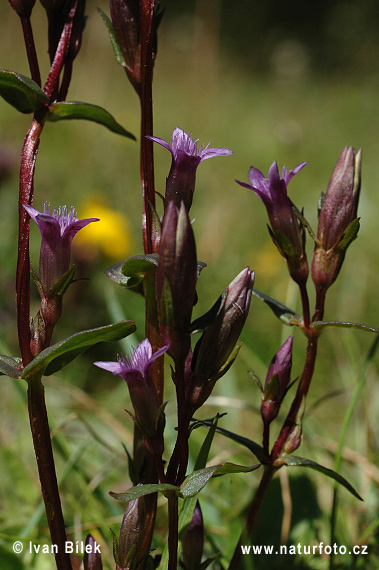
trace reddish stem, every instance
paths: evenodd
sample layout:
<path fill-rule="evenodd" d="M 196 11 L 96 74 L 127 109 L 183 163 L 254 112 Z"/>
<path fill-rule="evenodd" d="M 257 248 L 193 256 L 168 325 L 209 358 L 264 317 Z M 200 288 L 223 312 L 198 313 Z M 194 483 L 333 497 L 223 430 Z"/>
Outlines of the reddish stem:
<path fill-rule="evenodd" d="M 39 121 L 35 118 L 25 138 L 21 155 L 20 174 L 19 215 L 18 256 L 16 282 L 17 314 L 18 334 L 20 350 L 24 367 L 33 359 L 30 349 L 30 342 L 31 338 L 30 327 L 30 270 L 29 247 L 29 237 L 30 219 L 22 204 L 32 205 L 33 199 L 33 184 L 35 165 L 38 149 L 40 137 L 43 127 L 43 122 Z"/>
<path fill-rule="evenodd" d="M 151 140 L 146 139 L 146 135 L 153 135 L 153 120 L 152 87 L 153 59 L 152 51 L 153 41 L 153 23 L 154 1 L 149 0 L 145 0 L 140 3 L 140 26 L 141 48 L 141 91 L 140 95 L 141 111 L 141 178 L 143 194 L 143 218 L 142 225 L 144 250 L 146 254 L 155 252 L 152 237 L 153 227 L 151 207 L 155 208 L 154 168 L 153 151 L 153 144 Z"/>
<path fill-rule="evenodd" d="M 30 70 L 32 79 L 41 87 L 41 79 L 38 61 L 34 40 L 34 38 L 30 18 L 21 16 L 20 19 L 21 21 L 24 38 L 28 60 Z"/>
<path fill-rule="evenodd" d="M 305 363 L 296 394 L 278 437 L 273 447 L 271 458 L 273 464 L 280 456 L 287 440 L 292 430 L 296 424 L 297 416 L 301 406 L 308 392 L 312 378 L 314 370 L 317 353 L 318 340 L 318 336 L 310 332 L 308 340 Z"/>
<path fill-rule="evenodd" d="M 75 0 L 72 6 L 65 22 L 50 70 L 47 80 L 44 87 L 44 91 L 50 100 L 52 98 L 53 94 L 57 92 L 60 74 L 65 63 L 66 56 L 69 46 L 73 24 L 73 21 L 77 7 L 78 0 Z"/>
<path fill-rule="evenodd" d="M 44 388 L 39 376 L 33 376 L 28 379 L 28 404 L 30 424 L 44 503 L 52 542 L 57 548 L 55 555 L 57 570 L 72 570 L 70 555 L 65 553 L 66 534 L 59 493 L 52 449 L 51 440 L 44 394 Z"/>
<path fill-rule="evenodd" d="M 249 510 L 244 529 L 238 542 L 228 568 L 228 570 L 238 570 L 242 555 L 242 548 L 241 550 L 242 541 L 248 541 L 252 532 L 257 516 L 270 482 L 276 470 L 272 465 L 265 465 L 263 475 Z"/>

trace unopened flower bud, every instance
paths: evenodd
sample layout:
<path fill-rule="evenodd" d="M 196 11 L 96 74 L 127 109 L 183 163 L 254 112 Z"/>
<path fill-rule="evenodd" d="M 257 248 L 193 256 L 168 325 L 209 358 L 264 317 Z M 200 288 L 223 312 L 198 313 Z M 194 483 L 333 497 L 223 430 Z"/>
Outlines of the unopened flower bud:
<path fill-rule="evenodd" d="M 85 552 L 83 562 L 84 570 L 102 570 L 103 568 L 101 556 L 100 552 L 98 551 L 98 547 L 96 542 L 94 538 L 90 534 L 86 536 L 85 547 Z"/>
<path fill-rule="evenodd" d="M 264 422 L 269 423 L 273 421 L 277 416 L 290 381 L 292 362 L 292 351 L 293 337 L 290 336 L 275 355 L 269 367 L 262 395 L 261 415 Z"/>
<path fill-rule="evenodd" d="M 208 380 L 216 381 L 224 372 L 223 367 L 227 362 L 236 344 L 246 320 L 249 310 L 254 280 L 254 272 L 246 268 L 237 276 L 223 292 L 219 309 L 214 321 L 205 331 L 195 347 L 193 361 L 193 372 L 199 388 L 205 388 Z M 197 391 L 194 390 L 194 398 Z"/>
<path fill-rule="evenodd" d="M 142 554 L 141 551 L 144 535 L 144 526 L 146 514 L 145 503 L 145 497 L 142 496 L 137 499 L 129 501 L 123 519 L 120 530 L 119 540 L 114 551 L 116 562 L 119 569 L 126 569 L 135 570 L 138 566 Z"/>
<path fill-rule="evenodd" d="M 30 17 L 33 8 L 36 0 L 9 0 L 11 7 L 15 10 L 19 17 L 28 18 Z"/>
<path fill-rule="evenodd" d="M 204 541 L 204 530 L 203 519 L 199 501 L 197 501 L 192 518 L 182 538 L 182 556 L 185 570 L 197 570 L 200 568 L 203 551 Z"/>
<path fill-rule="evenodd" d="M 195 239 L 187 210 L 182 202 L 180 209 L 175 206 L 174 202 L 170 202 L 167 208 L 163 224 L 157 273 L 157 293 L 161 334 L 163 342 L 169 345 L 168 354 L 174 358 L 186 357 L 190 346 L 190 326 L 192 311 L 194 303 L 197 278 L 197 263 Z"/>
<path fill-rule="evenodd" d="M 345 146 L 338 160 L 330 180 L 321 208 L 318 226 L 317 242 L 312 263 L 312 277 L 317 289 L 326 290 L 334 282 L 340 271 L 347 248 L 356 237 L 359 229 L 359 221 L 357 214 L 361 183 L 361 149 L 356 154 L 354 148 Z"/>
<path fill-rule="evenodd" d="M 141 86 L 140 49 L 140 28 L 139 5 L 138 0 L 110 0 L 110 11 L 113 27 L 124 58 L 126 72 L 130 81 L 137 92 L 140 92 Z"/>
<path fill-rule="evenodd" d="M 297 414 L 296 421 L 291 430 L 284 446 L 283 451 L 286 454 L 290 454 L 294 452 L 301 444 L 302 430 L 302 421 L 305 409 L 305 398 L 302 399 L 301 405 Z"/>

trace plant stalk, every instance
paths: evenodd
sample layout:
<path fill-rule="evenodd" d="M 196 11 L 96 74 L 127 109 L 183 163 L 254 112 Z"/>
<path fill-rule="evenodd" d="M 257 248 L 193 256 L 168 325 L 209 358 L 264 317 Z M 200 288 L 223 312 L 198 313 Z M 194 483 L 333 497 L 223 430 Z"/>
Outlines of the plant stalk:
<path fill-rule="evenodd" d="M 249 540 L 259 511 L 268 488 L 272 478 L 277 469 L 271 465 L 265 465 L 263 474 L 260 483 L 250 507 L 247 517 L 244 529 L 242 532 L 229 565 L 228 570 L 238 570 L 241 559 L 242 553 L 241 547 L 243 543 Z"/>
<path fill-rule="evenodd" d="M 69 554 L 65 552 L 66 534 L 60 499 L 53 455 L 44 392 L 44 388 L 39 375 L 34 375 L 28 378 L 28 406 L 30 423 L 38 470 L 41 487 L 52 543 L 57 546 L 57 551 L 55 555 L 57 570 L 72 570 L 71 560 Z"/>

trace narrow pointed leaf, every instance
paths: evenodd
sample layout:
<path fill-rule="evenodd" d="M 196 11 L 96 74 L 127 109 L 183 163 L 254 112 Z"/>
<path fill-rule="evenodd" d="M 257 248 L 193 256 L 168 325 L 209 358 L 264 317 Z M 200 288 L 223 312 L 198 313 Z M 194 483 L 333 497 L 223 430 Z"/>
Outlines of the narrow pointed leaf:
<path fill-rule="evenodd" d="M 126 492 L 122 493 L 109 492 L 109 495 L 113 497 L 114 499 L 122 501 L 128 501 L 137 499 L 142 496 L 158 492 L 174 492 L 180 495 L 181 491 L 179 487 L 169 484 L 147 484 L 145 485 L 138 485 L 127 490 Z"/>
<path fill-rule="evenodd" d="M 275 299 L 258 290 L 254 288 L 253 293 L 256 297 L 265 302 L 278 318 L 285 324 L 289 326 L 300 325 L 302 321 L 301 317 L 294 311 Z"/>
<path fill-rule="evenodd" d="M 258 444 L 252 440 L 249 439 L 219 427 L 217 427 L 217 432 L 234 441 L 244 446 L 252 452 L 258 460 L 258 461 L 263 462 L 263 448 Z M 210 427 L 211 423 L 208 419 L 203 421 L 198 421 L 207 427 Z"/>
<path fill-rule="evenodd" d="M 0 375 L 5 375 L 14 378 L 20 378 L 22 374 L 22 359 L 18 357 L 9 357 L 4 355 L 0 355 Z"/>
<path fill-rule="evenodd" d="M 205 438 L 195 462 L 194 471 L 205 468 L 209 453 L 215 433 L 219 418 L 218 414 L 213 420 L 212 424 Z M 179 537 L 185 531 L 192 518 L 197 499 L 195 496 L 184 500 L 179 513 Z"/>
<path fill-rule="evenodd" d="M 43 350 L 23 371 L 22 378 L 27 379 L 29 374 L 38 374 L 50 375 L 58 371 L 78 356 L 88 348 L 99 342 L 105 342 L 119 340 L 135 332 L 136 328 L 134 321 L 123 321 L 109 325 L 77 333 Z"/>
<path fill-rule="evenodd" d="M 48 104 L 48 97 L 44 92 L 31 78 L 12 71 L 0 70 L 0 94 L 5 100 L 19 111 L 23 113 L 32 113 L 38 109 L 44 104 Z"/>
<path fill-rule="evenodd" d="M 307 467 L 317 471 L 321 473 L 334 480 L 346 488 L 351 493 L 357 498 L 362 501 L 363 500 L 357 492 L 349 482 L 343 477 L 338 473 L 317 463 L 313 461 L 308 459 L 290 455 L 283 455 L 280 459 L 283 464 L 289 466 L 296 466 Z"/>
<path fill-rule="evenodd" d="M 354 328 L 366 331 L 379 333 L 379 329 L 376 329 L 372 327 L 358 323 L 345 322 L 333 321 L 314 321 L 311 326 L 317 330 L 322 330 L 329 327 L 346 328 Z"/>
<path fill-rule="evenodd" d="M 123 55 L 122 50 L 117 39 L 113 25 L 109 17 L 99 8 L 97 9 L 105 25 L 108 32 L 111 43 L 117 62 L 121 65 L 125 67 L 125 61 Z"/>
<path fill-rule="evenodd" d="M 75 101 L 67 101 L 63 102 L 57 102 L 50 106 L 47 120 L 54 122 L 62 120 L 82 119 L 98 123 L 106 127 L 113 132 L 134 140 L 136 140 L 135 136 L 120 125 L 108 111 L 101 107 L 96 105 Z"/>
<path fill-rule="evenodd" d="M 200 492 L 212 477 L 217 476 L 222 476 L 228 474 L 235 473 L 250 472 L 260 467 L 260 464 L 252 466 L 243 466 L 231 463 L 225 463 L 212 466 L 195 471 L 187 476 L 181 487 L 181 492 L 184 499 L 192 497 Z"/>

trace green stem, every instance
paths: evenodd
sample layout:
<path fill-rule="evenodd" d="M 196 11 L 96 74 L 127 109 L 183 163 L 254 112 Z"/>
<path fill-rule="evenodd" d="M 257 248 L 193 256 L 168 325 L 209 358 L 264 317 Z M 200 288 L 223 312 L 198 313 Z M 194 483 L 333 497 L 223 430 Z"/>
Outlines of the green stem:
<path fill-rule="evenodd" d="M 32 376 L 28 378 L 28 407 L 31 430 L 37 463 L 41 487 L 52 544 L 56 545 L 57 549 L 55 555 L 57 570 L 72 570 L 70 558 L 69 554 L 65 553 L 66 534 L 53 456 L 49 426 L 44 393 L 44 388 L 39 375 L 37 376 Z"/>
<path fill-rule="evenodd" d="M 250 507 L 244 529 L 242 532 L 229 565 L 228 570 L 238 570 L 242 555 L 242 551 L 241 546 L 248 540 L 252 533 L 257 516 L 272 478 L 277 469 L 271 465 L 265 465 L 263 474 L 260 483 Z"/>

